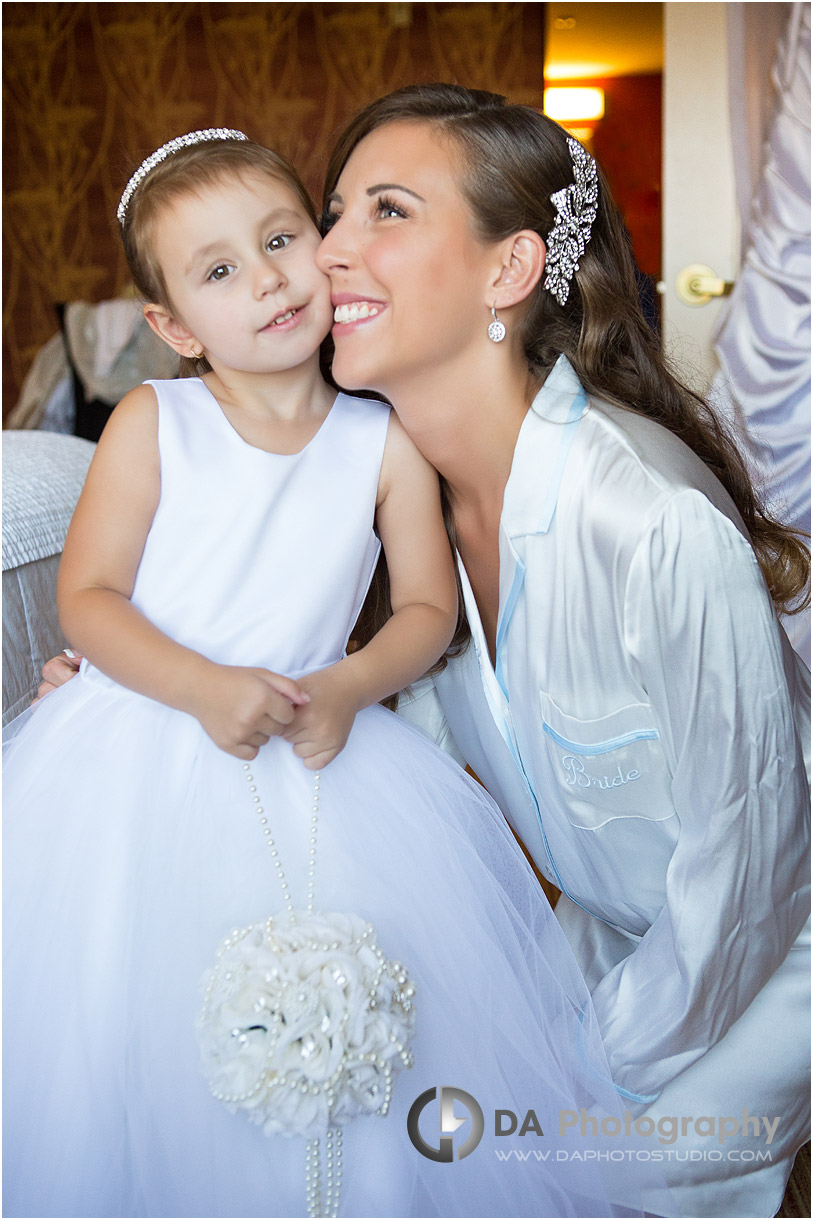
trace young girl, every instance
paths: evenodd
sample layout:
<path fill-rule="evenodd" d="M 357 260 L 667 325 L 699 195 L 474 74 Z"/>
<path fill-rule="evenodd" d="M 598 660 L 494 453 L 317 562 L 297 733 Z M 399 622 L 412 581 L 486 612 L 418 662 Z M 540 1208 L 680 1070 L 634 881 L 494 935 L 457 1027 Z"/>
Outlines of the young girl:
<path fill-rule="evenodd" d="M 605 1215 L 613 1204 L 612 1164 L 585 1164 L 585 1111 L 621 1123 L 585 988 L 532 875 L 499 812 L 482 791 L 419 733 L 376 704 L 426 670 L 449 644 L 458 608 L 435 475 L 383 404 L 336 394 L 319 374 L 319 348 L 333 320 L 329 284 L 313 263 L 319 238 L 308 196 L 288 164 L 238 133 L 216 129 L 172 140 L 141 165 L 124 192 L 118 218 L 149 325 L 201 375 L 138 387 L 119 404 L 99 444 L 67 541 L 58 588 L 64 632 L 85 656 L 80 677 L 41 702 L 12 735 L 5 768 L 5 1212 L 10 1215 L 262 1216 L 345 1213 L 353 1215 Z M 365 648 L 344 653 L 378 556 L 380 538 L 390 570 L 392 617 Z M 281 943 L 301 932 L 306 942 L 297 952 Z"/>

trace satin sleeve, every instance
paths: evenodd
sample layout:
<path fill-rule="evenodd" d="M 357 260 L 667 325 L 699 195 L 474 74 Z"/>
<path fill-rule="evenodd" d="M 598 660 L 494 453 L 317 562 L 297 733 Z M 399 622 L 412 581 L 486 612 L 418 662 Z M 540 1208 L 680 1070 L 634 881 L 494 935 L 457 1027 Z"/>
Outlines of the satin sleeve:
<path fill-rule="evenodd" d="M 411 724 L 424 732 L 462 767 L 466 767 L 466 761 L 456 743 L 442 707 L 433 678 L 424 676 L 399 693 L 397 708 L 398 715 Z"/>
<path fill-rule="evenodd" d="M 625 641 L 638 680 L 649 696 L 673 779 L 673 797 L 680 824 L 679 837 L 667 871 L 665 904 L 635 950 L 600 981 L 593 995 L 615 1083 L 653 1100 L 668 1081 L 687 1068 L 725 1035 L 784 959 L 808 915 L 809 790 L 791 696 L 801 694 L 792 665 L 802 664 L 783 648 L 782 634 L 753 549 L 734 524 L 701 494 L 690 489 L 674 496 L 645 530 L 630 563 L 624 606 Z"/>

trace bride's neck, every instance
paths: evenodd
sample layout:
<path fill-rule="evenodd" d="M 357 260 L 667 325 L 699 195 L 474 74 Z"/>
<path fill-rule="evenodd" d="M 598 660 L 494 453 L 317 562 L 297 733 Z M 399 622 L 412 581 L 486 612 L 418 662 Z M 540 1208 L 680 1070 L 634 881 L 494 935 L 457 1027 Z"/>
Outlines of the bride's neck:
<path fill-rule="evenodd" d="M 454 509 L 501 507 L 519 431 L 535 392 L 525 371 L 513 378 L 455 377 L 452 383 L 445 383 L 435 374 L 427 378 L 425 384 L 409 384 L 392 391 L 391 400 L 406 430 L 420 451 L 436 468 L 447 483 Z"/>

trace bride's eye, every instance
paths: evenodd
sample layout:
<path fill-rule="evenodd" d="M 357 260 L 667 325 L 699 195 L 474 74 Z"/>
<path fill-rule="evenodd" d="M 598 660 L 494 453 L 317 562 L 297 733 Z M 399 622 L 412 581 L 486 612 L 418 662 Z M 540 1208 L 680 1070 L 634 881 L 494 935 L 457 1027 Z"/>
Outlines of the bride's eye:
<path fill-rule="evenodd" d="M 319 228 L 322 236 L 326 235 L 332 228 L 340 218 L 341 214 L 337 211 L 329 209 L 323 210 L 320 219 Z"/>
<path fill-rule="evenodd" d="M 376 215 L 384 219 L 395 218 L 405 218 L 409 215 L 405 209 L 391 198 L 387 196 L 380 196 L 376 199 L 375 206 L 375 211 Z"/>
<path fill-rule="evenodd" d="M 270 251 L 278 251 L 287 247 L 290 243 L 292 239 L 291 234 L 275 234 L 266 242 L 266 248 Z"/>

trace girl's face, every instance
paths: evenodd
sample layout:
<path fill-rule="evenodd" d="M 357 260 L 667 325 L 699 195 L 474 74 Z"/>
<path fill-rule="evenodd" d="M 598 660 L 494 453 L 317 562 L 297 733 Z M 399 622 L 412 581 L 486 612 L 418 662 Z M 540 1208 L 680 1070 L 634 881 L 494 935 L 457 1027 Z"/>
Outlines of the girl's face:
<path fill-rule="evenodd" d="M 170 328 L 185 353 L 202 348 L 215 372 L 220 367 L 250 373 L 267 373 L 295 368 L 314 357 L 332 322 L 329 281 L 314 264 L 320 236 L 291 187 L 259 173 L 224 180 L 174 198 L 158 215 L 153 236 L 154 254 L 163 273 L 171 308 Z"/>
<path fill-rule="evenodd" d="M 318 266 L 331 277 L 335 323 L 333 330 L 336 352 L 332 371 L 338 383 L 348 388 L 371 387 L 392 397 L 405 380 L 435 370 L 465 370 L 487 333 L 495 274 L 495 247 L 477 238 L 470 210 L 458 187 L 459 161 L 454 144 L 424 123 L 400 120 L 373 131 L 355 148 L 341 175 L 329 207 L 333 223 L 317 254 Z"/>

